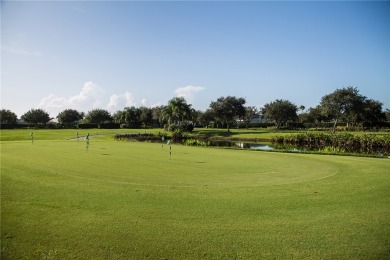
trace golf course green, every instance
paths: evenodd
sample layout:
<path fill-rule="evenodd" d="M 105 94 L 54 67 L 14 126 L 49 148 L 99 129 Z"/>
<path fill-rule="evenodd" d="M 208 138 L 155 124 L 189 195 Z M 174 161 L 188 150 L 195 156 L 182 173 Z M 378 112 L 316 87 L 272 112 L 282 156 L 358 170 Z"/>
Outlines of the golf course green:
<path fill-rule="evenodd" d="M 1 140 L 1 259 L 240 259 L 390 259 L 390 159 L 271 152 L 182 146 L 174 143 L 170 146 L 166 144 L 116 141 L 111 138 L 92 138 L 88 141 L 62 138 L 46 140 Z"/>

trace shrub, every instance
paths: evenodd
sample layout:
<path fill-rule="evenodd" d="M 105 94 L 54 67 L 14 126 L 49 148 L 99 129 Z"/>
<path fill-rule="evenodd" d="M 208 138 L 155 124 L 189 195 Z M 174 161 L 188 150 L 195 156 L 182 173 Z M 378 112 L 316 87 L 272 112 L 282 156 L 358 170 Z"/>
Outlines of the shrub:
<path fill-rule="evenodd" d="M 184 122 L 180 124 L 173 124 L 169 125 L 168 130 L 169 131 L 173 133 L 174 132 L 178 129 L 183 132 L 192 132 L 194 128 L 193 124 L 185 122 Z"/>
<path fill-rule="evenodd" d="M 0 129 L 14 129 L 15 128 L 15 124 L 1 123 L 0 124 Z"/>
<path fill-rule="evenodd" d="M 97 126 L 101 129 L 119 129 L 120 127 L 120 123 L 106 122 L 100 124 Z"/>
<path fill-rule="evenodd" d="M 98 128 L 98 124 L 94 123 L 80 123 L 79 125 L 78 123 L 78 128 L 81 129 L 87 129 Z"/>
<path fill-rule="evenodd" d="M 199 146 L 206 147 L 210 145 L 210 144 L 209 140 L 208 142 L 195 139 L 188 139 L 186 140 L 185 140 L 183 144 L 187 146 Z"/>
<path fill-rule="evenodd" d="M 322 133 L 300 133 L 298 134 L 288 135 L 283 137 L 281 136 L 273 137 L 271 141 L 277 144 L 302 146 L 303 147 L 314 149 L 321 149 L 327 152 L 342 152 L 377 153 L 390 154 L 390 136 L 381 136 L 369 134 L 366 134 L 362 136 L 356 135 L 349 133 L 343 133 L 334 135 Z"/>
<path fill-rule="evenodd" d="M 185 136 L 185 134 L 181 129 L 177 128 L 179 129 L 175 129 L 172 133 L 172 139 L 175 141 L 182 140 Z"/>

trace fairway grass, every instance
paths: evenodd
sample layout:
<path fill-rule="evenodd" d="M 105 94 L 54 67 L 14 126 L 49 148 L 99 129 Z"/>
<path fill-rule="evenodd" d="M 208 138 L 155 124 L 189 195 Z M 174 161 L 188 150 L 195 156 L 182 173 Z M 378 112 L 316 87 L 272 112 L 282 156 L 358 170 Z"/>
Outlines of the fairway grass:
<path fill-rule="evenodd" d="M 50 140 L 1 142 L 1 259 L 39 258 L 44 259 L 234 259 L 300 259 L 304 258 L 321 259 L 385 259 L 390 257 L 390 160 L 368 158 L 274 153 L 255 151 L 188 147 L 173 144 L 170 157 L 168 145 L 91 139 L 88 147 L 84 141 L 68 140 Z"/>

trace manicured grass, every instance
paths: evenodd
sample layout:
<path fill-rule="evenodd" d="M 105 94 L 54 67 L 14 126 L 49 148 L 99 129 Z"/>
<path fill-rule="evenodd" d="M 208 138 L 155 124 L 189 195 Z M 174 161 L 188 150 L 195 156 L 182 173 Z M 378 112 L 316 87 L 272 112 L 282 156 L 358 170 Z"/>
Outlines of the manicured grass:
<path fill-rule="evenodd" d="M 390 185 L 390 160 L 382 159 L 275 153 L 253 151 L 188 147 L 172 144 L 172 157 L 169 156 L 169 146 L 158 144 L 91 139 L 88 148 L 84 141 L 68 140 L 62 137 L 56 140 L 1 142 L 1 259 L 35 258 L 76 259 L 227 259 L 241 258 L 248 259 L 332 258 L 385 259 L 390 257 L 390 209 L 389 205 Z"/>
<path fill-rule="evenodd" d="M 85 137 L 88 133 L 95 138 L 112 140 L 112 136 L 118 133 L 145 133 L 143 132 L 158 134 L 159 132 L 163 133 L 164 131 L 161 129 L 103 129 L 14 129 L 10 130 L 0 130 L 0 141 L 15 141 L 32 140 L 30 135 L 33 131 L 34 135 L 34 140 L 67 140 L 77 138 L 77 132 L 79 135 L 79 137 Z"/>
<path fill-rule="evenodd" d="M 195 128 L 192 135 L 197 136 L 211 138 L 225 138 L 246 139 L 271 140 L 273 136 L 278 135 L 285 135 L 290 134 L 294 131 L 285 132 L 281 131 L 280 132 L 276 132 L 272 129 L 260 128 L 262 129 L 244 129 L 246 128 L 240 129 L 232 128 L 228 133 L 226 129 L 204 128 Z"/>
<path fill-rule="evenodd" d="M 112 136 L 118 133 L 147 133 L 160 134 L 158 133 L 171 134 L 161 129 L 54 129 L 7 129 L 3 130 L 0 130 L 0 141 L 14 141 L 31 140 L 30 132 L 34 132 L 34 140 L 68 140 L 77 137 L 77 133 L 81 136 L 86 136 L 88 133 L 95 138 L 111 140 Z M 226 129 L 204 128 L 197 128 L 189 135 L 194 137 L 221 138 L 226 138 L 260 140 L 266 140 L 270 141 L 273 137 L 290 135 L 295 133 L 306 132 L 304 131 L 280 131 L 276 132 L 272 129 L 261 128 L 259 129 L 232 129 L 228 133 Z M 390 132 L 375 132 L 373 133 L 381 136 L 390 135 Z M 360 135 L 367 133 L 368 132 L 348 132 Z M 314 131 L 310 131 L 310 133 L 317 133 Z"/>

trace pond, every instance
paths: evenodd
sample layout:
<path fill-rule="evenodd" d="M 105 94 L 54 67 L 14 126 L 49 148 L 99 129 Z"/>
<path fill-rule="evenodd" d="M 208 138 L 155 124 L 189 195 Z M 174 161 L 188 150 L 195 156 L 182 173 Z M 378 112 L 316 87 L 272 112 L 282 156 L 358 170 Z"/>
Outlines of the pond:
<path fill-rule="evenodd" d="M 390 154 L 388 150 L 380 149 L 375 149 L 369 152 L 365 152 L 357 150 L 353 150 L 342 148 L 330 146 L 313 146 L 311 145 L 301 146 L 289 144 L 269 143 L 259 143 L 252 141 L 246 141 L 218 140 L 190 139 L 178 141 L 173 142 L 177 144 L 182 144 L 192 146 L 226 147 L 236 148 L 257 150 L 266 151 L 279 151 L 302 152 L 334 154 L 349 154 L 379 157 L 384 158 L 382 157 L 390 158 Z M 134 140 L 152 142 L 161 142 L 161 137 L 150 134 L 142 134 L 137 133 L 133 134 L 118 134 L 113 137 L 117 140 Z M 168 138 L 167 136 L 164 141 L 167 142 Z"/>
<path fill-rule="evenodd" d="M 273 143 L 262 143 L 250 142 L 234 141 L 218 140 L 215 140 L 207 142 L 208 146 L 213 147 L 226 147 L 237 148 L 258 150 L 267 151 L 279 151 L 302 152 L 315 152 L 331 154 L 345 154 L 352 153 L 362 155 L 367 155 L 375 157 L 386 157 L 390 158 L 386 152 L 377 151 L 370 153 L 364 153 L 357 151 L 347 151 L 336 148 L 330 147 L 326 147 L 322 148 L 318 147 L 300 146 L 294 145 L 284 145 Z"/>
<path fill-rule="evenodd" d="M 271 146 L 271 143 L 268 144 L 251 142 L 234 141 L 218 140 L 214 140 L 210 141 L 206 141 L 205 144 L 207 143 L 207 146 L 216 147 L 229 147 L 246 149 L 263 150 L 269 151 L 275 149 L 275 147 Z M 150 134 L 132 133 L 127 134 L 117 134 L 113 137 L 117 140 L 130 140 L 147 141 L 157 143 L 161 143 L 161 137 Z M 197 144 L 197 142 L 201 143 L 205 140 L 199 139 L 190 139 Z M 184 144 L 187 140 L 176 141 L 175 143 Z M 170 138 L 166 137 L 165 142 Z"/>
<path fill-rule="evenodd" d="M 246 149 L 263 150 L 268 151 L 273 150 L 276 148 L 269 144 L 257 143 L 251 143 L 235 141 L 210 141 L 209 144 L 209 146 L 216 147 L 233 147 Z"/>

